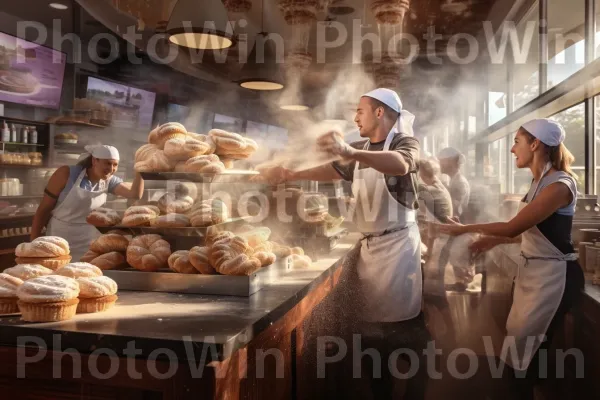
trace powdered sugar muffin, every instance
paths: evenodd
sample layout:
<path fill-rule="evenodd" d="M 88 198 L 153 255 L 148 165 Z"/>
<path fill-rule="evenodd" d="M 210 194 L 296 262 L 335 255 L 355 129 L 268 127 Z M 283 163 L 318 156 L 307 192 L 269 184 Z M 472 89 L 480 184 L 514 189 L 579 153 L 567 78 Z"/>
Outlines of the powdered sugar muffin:
<path fill-rule="evenodd" d="M 80 290 L 79 297 L 79 304 L 77 308 L 77 313 L 91 313 L 104 311 L 112 307 L 115 303 L 118 297 L 116 295 L 118 288 L 116 282 L 110 278 L 105 276 L 95 276 L 97 277 L 78 278 L 77 281 Z"/>
<path fill-rule="evenodd" d="M 20 279 L 24 281 L 38 277 L 52 274 L 54 271 L 41 265 L 37 264 L 20 264 L 13 267 L 8 268 L 3 271 L 4 273 Z"/>
<path fill-rule="evenodd" d="M 94 265 L 86 262 L 74 262 L 66 265 L 55 271 L 54 274 L 59 275 L 66 276 L 71 278 L 75 278 L 99 276 L 103 276 L 102 270 Z"/>
<path fill-rule="evenodd" d="M 24 321 L 35 322 L 50 322 L 66 320 L 71 318 L 75 315 L 78 303 L 79 286 L 76 280 L 68 277 L 57 275 L 48 275 L 30 279 L 19 286 L 16 293 L 18 298 L 18 306 Z"/>
<path fill-rule="evenodd" d="M 17 313 L 19 310 L 17 303 L 18 299 L 16 294 L 17 290 L 23 283 L 21 279 L 5 273 L 0 273 L 0 314 L 8 314 Z"/>

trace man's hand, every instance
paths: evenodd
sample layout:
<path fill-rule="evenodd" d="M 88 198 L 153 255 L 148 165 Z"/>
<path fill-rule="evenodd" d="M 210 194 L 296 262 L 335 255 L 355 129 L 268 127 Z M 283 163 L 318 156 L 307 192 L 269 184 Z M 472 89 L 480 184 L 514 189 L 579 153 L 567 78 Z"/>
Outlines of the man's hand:
<path fill-rule="evenodd" d="M 335 131 L 331 131 L 321 136 L 317 139 L 317 143 L 319 150 L 333 156 L 337 156 L 341 157 L 345 159 L 352 159 L 356 152 L 354 148 L 345 142 L 341 133 Z"/>

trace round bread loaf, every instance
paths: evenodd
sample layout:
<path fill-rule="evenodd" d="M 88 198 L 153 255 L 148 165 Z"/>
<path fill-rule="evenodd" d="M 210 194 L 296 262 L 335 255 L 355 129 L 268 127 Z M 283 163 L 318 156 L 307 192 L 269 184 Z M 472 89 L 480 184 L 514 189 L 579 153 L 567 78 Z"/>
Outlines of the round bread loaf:
<path fill-rule="evenodd" d="M 129 243 L 129 239 L 122 235 L 114 233 L 108 233 L 100 236 L 90 244 L 89 250 L 96 253 L 101 254 L 112 252 L 125 252 Z"/>
<path fill-rule="evenodd" d="M 193 267 L 202 274 L 216 274 L 215 269 L 211 265 L 209 259 L 209 247 L 203 246 L 205 247 L 196 246 L 189 250 L 189 260 Z"/>
<path fill-rule="evenodd" d="M 158 148 L 162 150 L 168 140 L 176 138 L 180 138 L 184 139 L 187 135 L 187 130 L 182 124 L 174 122 L 169 122 L 159 127 L 157 134 L 156 144 Z"/>
<path fill-rule="evenodd" d="M 110 209 L 104 208 L 98 208 L 94 210 L 87 216 L 86 221 L 90 224 L 97 227 L 107 227 L 117 225 L 121 220 L 120 215 L 115 211 Z"/>
<path fill-rule="evenodd" d="M 171 254 L 168 260 L 169 267 L 172 271 L 184 274 L 198 274 L 199 272 L 192 264 L 190 261 L 190 252 L 185 250 L 180 250 Z"/>
<path fill-rule="evenodd" d="M 101 254 L 96 253 L 88 250 L 80 260 L 80 261 L 89 263 L 103 270 L 119 269 L 127 266 L 126 261 L 124 254 L 120 252 L 112 251 L 107 253 Z"/>
<path fill-rule="evenodd" d="M 68 243 L 65 239 L 54 236 L 44 236 L 36 239 L 29 243 L 22 243 L 17 246 L 15 253 L 17 257 L 57 257 L 69 255 L 70 251 Z"/>
<path fill-rule="evenodd" d="M 95 298 L 113 295 L 117 293 L 118 287 L 116 282 L 107 276 L 98 276 L 96 277 L 85 277 L 77 278 L 77 282 L 80 290 L 79 295 L 80 298 Z"/>
<path fill-rule="evenodd" d="M 151 226 L 156 227 L 171 228 L 175 228 L 190 227 L 190 219 L 186 215 L 182 214 L 171 213 L 166 215 L 161 216 L 151 221 Z"/>
<path fill-rule="evenodd" d="M 188 137 L 183 138 L 179 137 L 178 138 L 170 139 L 165 143 L 164 151 L 166 156 L 175 161 L 184 161 L 192 157 L 203 155 L 208 153 L 211 148 L 210 144 Z"/>
<path fill-rule="evenodd" d="M 160 197 L 158 202 L 158 206 L 160 210 L 163 214 L 169 214 L 171 213 L 182 214 L 190 211 L 195 201 L 189 196 L 177 196 L 173 193 L 167 193 Z"/>

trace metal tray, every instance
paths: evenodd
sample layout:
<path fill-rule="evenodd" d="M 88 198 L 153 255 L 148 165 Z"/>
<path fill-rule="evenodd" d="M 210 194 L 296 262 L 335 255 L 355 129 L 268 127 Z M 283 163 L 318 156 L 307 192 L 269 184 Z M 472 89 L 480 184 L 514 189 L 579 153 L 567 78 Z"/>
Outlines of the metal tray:
<path fill-rule="evenodd" d="M 144 272 L 133 269 L 121 270 L 104 270 L 104 274 L 117 282 L 119 289 L 137 291 L 145 291 L 166 292 L 188 294 L 224 295 L 248 297 L 260 290 L 266 285 L 276 282 L 279 278 L 290 270 L 290 266 L 285 258 L 276 261 L 273 265 L 262 268 L 252 275 L 248 276 L 209 275 L 197 274 L 182 274 L 166 270 L 161 270 L 154 272 Z"/>
<path fill-rule="evenodd" d="M 101 227 L 96 227 L 97 230 L 104 234 L 112 230 L 122 230 L 132 235 L 149 234 L 157 234 L 165 236 L 180 237 L 204 237 L 208 228 L 215 228 L 219 231 L 230 230 L 238 228 L 245 224 L 249 218 L 245 217 L 237 217 L 225 222 L 207 227 L 186 227 L 178 228 L 156 227 L 133 227 L 123 226 Z"/>
<path fill-rule="evenodd" d="M 253 177 L 259 175 L 259 171 L 237 170 L 227 170 L 220 174 L 208 174 L 179 172 L 142 172 L 140 174 L 144 180 L 171 180 L 186 181 L 200 183 L 221 183 L 248 182 Z"/>

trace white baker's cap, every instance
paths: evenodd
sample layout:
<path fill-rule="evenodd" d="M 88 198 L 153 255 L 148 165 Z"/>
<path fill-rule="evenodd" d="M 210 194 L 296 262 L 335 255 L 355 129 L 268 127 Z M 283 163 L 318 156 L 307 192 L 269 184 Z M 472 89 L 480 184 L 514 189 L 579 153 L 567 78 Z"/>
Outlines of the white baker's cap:
<path fill-rule="evenodd" d="M 415 116 L 408 111 L 403 109 L 402 101 L 397 93 L 391 89 L 383 88 L 378 88 L 363 95 L 362 97 L 369 97 L 377 100 L 383 103 L 399 114 L 397 122 L 395 126 L 399 132 L 409 136 L 414 136 L 413 127 Z"/>
<path fill-rule="evenodd" d="M 561 124 L 549 119 L 544 118 L 540 119 L 535 119 L 524 123 L 521 127 L 543 143 L 548 146 L 553 147 L 560 145 L 565 140 L 565 131 Z"/>
<path fill-rule="evenodd" d="M 84 147 L 85 151 L 79 158 L 78 161 L 80 161 L 90 156 L 90 155 L 96 158 L 101 159 L 110 159 L 119 160 L 120 158 L 118 150 L 115 147 L 107 145 L 87 145 Z"/>
<path fill-rule="evenodd" d="M 455 148 L 451 147 L 447 147 L 443 149 L 437 154 L 437 158 L 441 160 L 441 159 L 458 158 L 459 162 L 460 165 L 464 164 L 465 160 L 466 160 L 464 155 L 460 151 Z"/>

